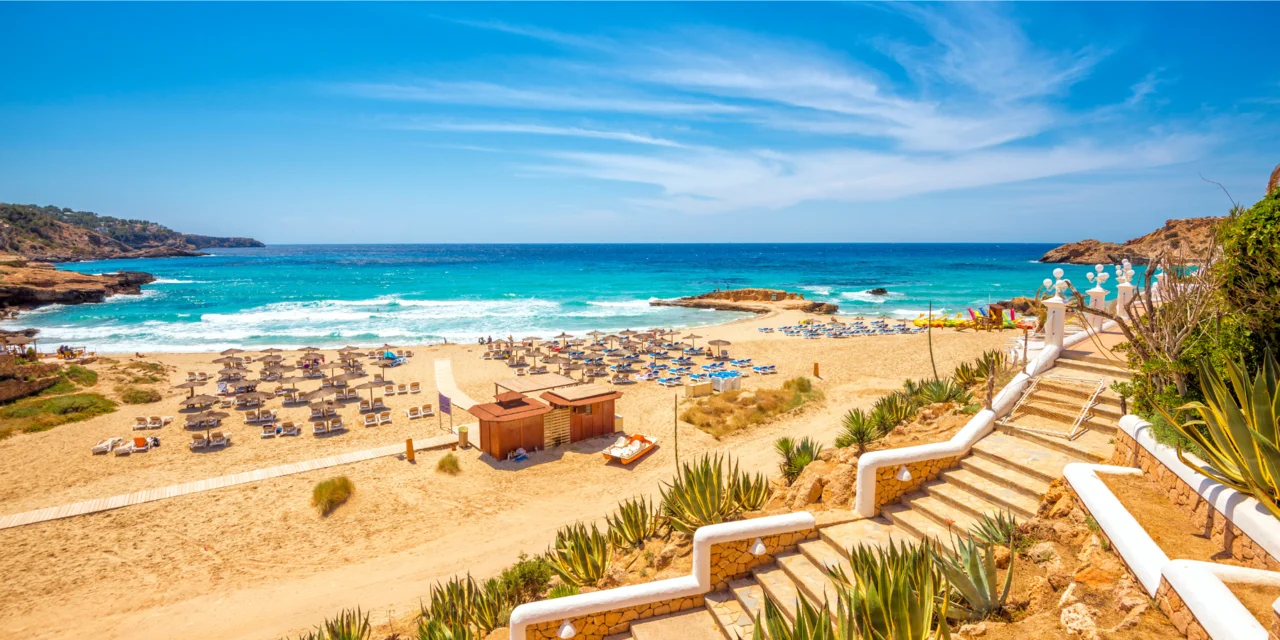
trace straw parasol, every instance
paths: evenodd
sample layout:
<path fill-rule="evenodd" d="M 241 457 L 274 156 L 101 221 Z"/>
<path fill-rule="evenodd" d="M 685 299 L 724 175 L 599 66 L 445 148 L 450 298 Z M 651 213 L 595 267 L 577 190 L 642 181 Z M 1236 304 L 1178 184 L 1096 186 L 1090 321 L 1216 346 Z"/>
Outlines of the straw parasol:
<path fill-rule="evenodd" d="M 217 364 L 231 364 L 243 362 L 243 358 L 232 355 L 233 356 L 226 356 L 218 358 L 212 360 L 212 363 Z"/>
<path fill-rule="evenodd" d="M 282 352 L 283 350 L 275 347 L 261 350 L 262 353 L 267 354 L 277 354 Z"/>
<path fill-rule="evenodd" d="M 281 362 L 284 357 L 277 354 L 269 354 L 259 359 L 260 362 L 266 362 L 270 363 L 275 362 Z"/>
<path fill-rule="evenodd" d="M 208 381 L 190 380 L 176 385 L 173 388 L 185 389 L 189 389 L 192 396 L 194 395 L 194 389 L 209 383 Z"/>
<path fill-rule="evenodd" d="M 720 339 L 714 339 L 707 342 L 708 345 L 718 347 L 731 345 L 732 343 L 726 340 Z"/>
<path fill-rule="evenodd" d="M 206 440 L 210 437 L 211 428 L 210 421 L 215 420 L 223 420 L 231 415 L 221 411 L 206 411 L 196 414 L 191 414 L 187 419 L 188 424 L 193 422 L 197 423 L 204 422 L 204 428 L 206 431 Z"/>
<path fill-rule="evenodd" d="M 388 384 L 394 384 L 394 382 L 389 380 L 384 380 L 380 382 L 371 380 L 352 387 L 353 389 L 360 390 L 370 390 L 370 403 L 373 403 L 373 390 L 376 389 L 381 388 Z"/>
<path fill-rule="evenodd" d="M 562 332 L 561 334 L 555 337 L 555 339 L 560 340 L 564 340 L 567 347 L 567 340 L 572 337 L 571 335 L 566 332 Z"/>
<path fill-rule="evenodd" d="M 218 398 L 214 396 L 206 394 L 199 395 L 194 395 L 183 401 L 183 404 L 188 407 L 191 407 L 203 405 L 210 405 L 217 402 Z"/>
<path fill-rule="evenodd" d="M 695 349 L 696 347 L 696 340 L 703 337 L 698 335 L 691 333 L 689 335 L 683 336 L 682 340 L 692 340 L 692 343 Z"/>
<path fill-rule="evenodd" d="M 232 356 L 232 355 L 246 352 L 242 349 L 235 348 L 231 348 L 220 352 L 220 355 L 225 356 Z"/>

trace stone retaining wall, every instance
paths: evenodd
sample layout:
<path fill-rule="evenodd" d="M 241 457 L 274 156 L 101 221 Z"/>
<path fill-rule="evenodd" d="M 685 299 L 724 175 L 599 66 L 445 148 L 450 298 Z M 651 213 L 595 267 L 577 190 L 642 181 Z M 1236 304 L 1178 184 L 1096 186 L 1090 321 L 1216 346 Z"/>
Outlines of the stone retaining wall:
<path fill-rule="evenodd" d="M 743 540 L 711 545 L 710 573 L 713 592 L 727 588 L 729 581 L 748 576 L 752 568 L 775 562 L 775 556 L 786 551 L 795 550 L 800 542 L 817 539 L 820 533 L 816 528 L 808 530 L 763 537 L 761 539 L 766 549 L 765 555 L 755 556 L 750 551 L 750 547 L 754 544 L 754 540 Z"/>
<path fill-rule="evenodd" d="M 958 465 L 962 455 L 943 458 L 923 460 L 906 464 L 911 477 L 907 480 L 899 480 L 897 476 L 901 466 L 885 466 L 876 470 L 875 494 L 875 509 L 877 513 L 883 506 L 897 502 L 903 495 L 914 490 L 924 483 L 936 478 L 943 472 Z"/>
<path fill-rule="evenodd" d="M 1168 581 L 1162 578 L 1155 599 L 1162 612 L 1166 615 L 1178 631 L 1190 640 L 1210 640 L 1210 637 L 1197 619 Z"/>
<path fill-rule="evenodd" d="M 1188 484 L 1122 429 L 1116 429 L 1115 434 L 1115 450 L 1110 464 L 1141 468 L 1146 476 L 1151 479 L 1166 492 L 1170 500 L 1209 538 L 1221 549 L 1248 567 L 1272 571 L 1280 571 L 1280 560 L 1274 557 L 1232 523 L 1217 508 L 1202 497 Z"/>

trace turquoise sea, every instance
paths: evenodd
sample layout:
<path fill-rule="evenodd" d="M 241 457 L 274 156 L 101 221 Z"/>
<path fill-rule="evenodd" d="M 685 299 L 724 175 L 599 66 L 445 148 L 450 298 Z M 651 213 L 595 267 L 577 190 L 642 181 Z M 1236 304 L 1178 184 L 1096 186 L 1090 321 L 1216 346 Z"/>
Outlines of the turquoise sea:
<path fill-rule="evenodd" d="M 649 300 L 695 294 L 718 288 L 769 287 L 803 292 L 807 298 L 840 304 L 841 312 L 915 318 L 932 302 L 935 309 L 952 313 L 1018 295 L 1031 294 L 1055 267 L 1034 262 L 1053 244 L 696 244 L 642 245 L 573 244 L 569 245 L 282 245 L 251 249 L 215 249 L 206 257 L 102 261 L 68 264 L 64 268 L 93 273 L 123 270 L 147 271 L 159 278 L 139 296 L 116 296 L 104 304 L 46 307 L 0 325 L 7 329 L 33 326 L 41 330 L 42 343 L 83 345 L 105 352 L 220 350 L 229 347 L 374 345 L 386 342 L 401 345 L 475 340 L 478 336 L 546 336 L 567 332 L 709 325 L 740 317 L 733 313 L 650 306 Z M 1087 267 L 1066 267 L 1070 278 L 1082 284 Z M 877 286 L 889 290 L 885 296 L 866 293 Z"/>

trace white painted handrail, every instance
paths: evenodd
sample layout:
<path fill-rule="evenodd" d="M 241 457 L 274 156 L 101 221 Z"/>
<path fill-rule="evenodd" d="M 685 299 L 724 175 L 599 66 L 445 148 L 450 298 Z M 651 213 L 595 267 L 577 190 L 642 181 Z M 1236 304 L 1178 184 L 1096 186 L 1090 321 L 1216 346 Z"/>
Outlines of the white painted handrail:
<path fill-rule="evenodd" d="M 1215 640 L 1267 640 L 1269 633 L 1263 626 L 1229 589 L 1225 583 L 1241 583 L 1268 586 L 1280 586 L 1280 573 L 1234 566 L 1187 560 L 1174 560 L 1163 566 L 1163 575 L 1209 636 Z"/>
<path fill-rule="evenodd" d="M 709 593 L 713 587 L 710 575 L 711 548 L 713 544 L 752 539 L 812 529 L 817 525 L 814 516 L 806 511 L 745 520 L 701 527 L 694 534 L 692 559 L 693 569 L 692 575 L 524 604 L 517 607 L 510 616 L 510 640 L 525 640 L 527 626 L 553 621 L 558 622 L 593 614 L 624 609 L 641 605 Z"/>
<path fill-rule="evenodd" d="M 996 419 L 1011 409 L 1031 378 L 1052 368 L 1062 350 L 1088 339 L 1090 333 L 1082 330 L 1065 339 L 1061 349 L 1052 345 L 1047 345 L 993 399 L 993 408 L 980 410 L 961 430 L 948 441 L 872 452 L 863 455 L 858 462 L 854 508 L 856 512 L 865 517 L 874 517 L 877 512 L 875 503 L 876 485 L 876 471 L 882 467 L 903 465 L 922 461 L 966 455 L 977 441 L 991 432 Z M 1112 321 L 1102 326 L 1104 331 L 1116 324 Z"/>
<path fill-rule="evenodd" d="M 1098 476 L 1097 473 L 1142 476 L 1142 469 L 1083 463 L 1071 463 L 1064 468 L 1064 475 L 1089 512 L 1111 541 L 1114 547 L 1137 577 L 1149 595 L 1154 597 L 1160 586 L 1161 568 L 1170 561 L 1168 557 L 1120 502 Z"/>

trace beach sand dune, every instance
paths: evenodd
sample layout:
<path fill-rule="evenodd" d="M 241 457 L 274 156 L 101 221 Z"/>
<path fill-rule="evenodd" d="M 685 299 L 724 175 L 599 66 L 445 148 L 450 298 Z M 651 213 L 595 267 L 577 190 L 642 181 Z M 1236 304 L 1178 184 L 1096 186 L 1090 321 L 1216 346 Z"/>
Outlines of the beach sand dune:
<path fill-rule="evenodd" d="M 436 581 L 462 571 L 485 577 L 512 563 L 519 553 L 540 554 L 563 524 L 600 519 L 624 497 L 655 494 L 674 469 L 672 417 L 675 391 L 644 383 L 626 387 L 617 408 L 629 431 L 658 435 L 664 446 L 629 468 L 603 464 L 597 452 L 609 444 L 607 437 L 535 454 L 528 464 L 481 460 L 476 449 L 457 452 L 464 471 L 454 478 L 433 471 L 443 452 L 420 452 L 416 465 L 390 457 L 179 497 L 116 510 L 0 531 L 4 555 L 0 562 L 0 632 L 27 638 L 276 638 L 311 627 L 343 607 L 361 606 L 379 621 L 411 613 Z M 170 391 L 163 401 L 34 434 L 19 435 L 0 442 L 0 513 L 6 514 L 381 446 L 439 433 L 436 418 L 408 422 L 403 412 L 410 404 L 435 403 L 434 359 L 450 358 L 459 388 L 479 401 L 492 397 L 494 381 L 512 375 L 504 364 L 482 360 L 475 345 L 417 347 L 409 364 L 386 372 L 396 382 L 420 381 L 423 393 L 390 397 L 395 423 L 374 428 L 352 426 L 340 436 L 260 439 L 256 428 L 228 420 L 235 444 L 223 451 L 195 455 L 186 449 L 187 433 L 177 424 L 151 433 L 163 439 L 160 449 L 130 457 L 90 456 L 88 447 L 104 437 L 131 436 L 133 417 L 142 414 L 176 415 L 184 392 Z M 906 378 L 932 375 L 925 335 L 808 340 L 761 334 L 755 328 L 795 323 L 803 316 L 796 311 L 697 330 L 700 335 L 730 340 L 732 355 L 778 366 L 779 375 L 746 379 L 744 387 L 775 386 L 820 364 L 826 402 L 719 441 L 687 425 L 679 430 L 682 460 L 710 450 L 729 453 L 747 470 L 776 471 L 772 442 L 781 435 L 814 436 L 830 444 L 845 410 L 866 406 Z M 935 332 L 935 354 L 941 374 L 986 349 L 1003 347 L 1014 333 Z M 328 517 L 319 517 L 308 502 L 315 482 L 344 474 L 356 484 L 355 498 Z M 147 359 L 172 365 L 174 383 L 191 370 L 215 371 L 208 354 L 150 354 Z M 304 407 L 285 410 L 283 418 L 305 422 Z M 341 412 L 350 426 L 357 412 L 354 404 Z M 476 422 L 460 413 L 457 423 Z"/>

